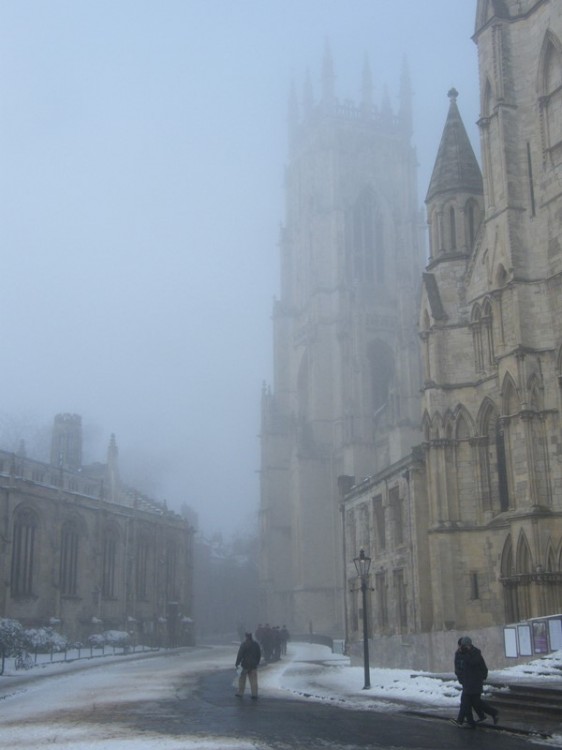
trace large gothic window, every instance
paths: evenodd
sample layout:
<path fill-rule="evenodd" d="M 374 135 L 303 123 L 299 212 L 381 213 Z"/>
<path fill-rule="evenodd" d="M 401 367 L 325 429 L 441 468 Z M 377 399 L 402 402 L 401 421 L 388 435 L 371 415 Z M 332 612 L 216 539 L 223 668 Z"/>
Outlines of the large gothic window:
<path fill-rule="evenodd" d="M 477 473 L 471 440 L 471 431 L 469 417 L 465 411 L 461 410 L 457 417 L 455 428 L 455 467 L 464 467 L 463 471 L 455 471 L 457 484 L 459 517 L 464 522 L 474 523 L 478 520 L 479 502 L 479 497 L 474 491 L 474 477 Z"/>
<path fill-rule="evenodd" d="M 395 374 L 394 359 L 392 351 L 388 345 L 380 341 L 374 341 L 369 347 L 367 354 L 369 366 L 371 399 L 373 413 L 375 414 L 388 404 L 391 388 Z"/>
<path fill-rule="evenodd" d="M 388 610 L 387 587 L 386 574 L 383 570 L 375 574 L 375 587 L 377 606 L 377 611 L 379 632 L 385 632 L 388 627 Z"/>
<path fill-rule="evenodd" d="M 403 501 L 400 495 L 398 487 L 392 487 L 389 492 L 389 503 L 391 510 L 394 529 L 394 541 L 395 545 L 400 545 L 404 543 L 404 530 L 403 507 Z"/>
<path fill-rule="evenodd" d="M 482 429 L 482 436 L 479 454 L 482 483 L 483 508 L 498 513 L 509 509 L 509 495 L 507 477 L 506 452 L 504 430 L 496 410 L 489 401 L 484 406 L 481 419 Z"/>
<path fill-rule="evenodd" d="M 385 511 L 382 499 L 382 495 L 380 494 L 373 498 L 373 513 L 375 528 L 376 551 L 385 551 L 386 545 Z"/>
<path fill-rule="evenodd" d="M 501 581 L 504 587 L 505 618 L 507 623 L 512 623 L 521 619 L 520 617 L 518 601 L 518 588 L 519 580 L 515 573 L 512 540 L 509 534 L 504 544 L 501 561 Z"/>
<path fill-rule="evenodd" d="M 407 599 L 406 586 L 404 576 L 404 571 L 402 569 L 394 571 L 394 586 L 396 602 L 396 614 L 397 628 L 398 632 L 403 633 L 407 631 L 408 625 L 408 618 Z"/>
<path fill-rule="evenodd" d="M 549 467 L 548 437 L 544 419 L 544 410 L 541 382 L 537 374 L 533 374 L 528 382 L 529 405 L 532 416 L 528 423 L 530 446 L 532 453 L 532 463 L 531 468 L 533 479 L 534 502 L 538 505 L 548 506 L 551 502 L 551 495 L 549 481 L 550 472 Z"/>
<path fill-rule="evenodd" d="M 63 596 L 76 596 L 78 592 L 78 564 L 79 542 L 79 534 L 76 525 L 72 522 L 68 522 L 63 525 L 61 533 L 60 572 L 60 591 Z"/>
<path fill-rule="evenodd" d="M 102 596 L 107 599 L 112 599 L 117 597 L 117 565 L 118 543 L 118 533 L 113 529 L 108 529 L 104 535 L 103 546 L 102 571 Z"/>
<path fill-rule="evenodd" d="M 149 544 L 148 539 L 144 536 L 139 536 L 136 547 L 135 572 L 135 587 L 137 600 L 145 600 L 148 598 L 148 577 L 149 555 Z"/>
<path fill-rule="evenodd" d="M 359 196 L 352 210 L 351 219 L 351 248 L 352 276 L 355 281 L 374 283 L 385 283 L 385 262 L 383 236 L 383 223 L 381 214 L 377 207 L 372 191 L 368 189 Z"/>
<path fill-rule="evenodd" d="M 550 153 L 551 158 L 554 164 L 562 164 L 562 47 L 554 35 L 549 35 L 545 41 L 541 57 L 542 65 L 542 97 L 541 102 L 544 118 L 545 138 L 546 146 Z"/>
<path fill-rule="evenodd" d="M 177 552 L 175 542 L 169 541 L 167 545 L 165 561 L 165 588 L 166 598 L 168 602 L 174 601 L 178 598 L 177 585 Z"/>
<path fill-rule="evenodd" d="M 11 575 L 11 593 L 13 597 L 31 596 L 33 593 L 35 568 L 37 564 L 36 551 L 38 524 L 37 517 L 33 511 L 27 509 L 18 511 L 14 520 L 12 546 Z"/>
<path fill-rule="evenodd" d="M 465 206 L 465 219 L 466 225 L 465 229 L 469 252 L 473 248 L 481 220 L 481 213 L 477 202 L 473 199 L 469 199 Z"/>

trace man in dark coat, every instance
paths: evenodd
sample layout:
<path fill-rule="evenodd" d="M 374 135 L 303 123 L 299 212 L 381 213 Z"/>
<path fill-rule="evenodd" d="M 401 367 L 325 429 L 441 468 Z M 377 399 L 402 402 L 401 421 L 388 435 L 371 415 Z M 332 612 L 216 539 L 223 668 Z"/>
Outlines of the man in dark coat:
<path fill-rule="evenodd" d="M 451 723 L 460 726 L 466 721 L 472 728 L 475 724 L 471 707 L 467 700 L 463 701 L 461 696 L 461 699 L 457 719 L 451 719 Z M 464 677 L 464 653 L 461 644 L 462 638 L 459 638 L 457 645 L 458 646 L 454 656 L 454 668 L 455 674 L 460 684 L 463 685 Z M 485 720 L 485 713 L 482 712 L 478 714 L 479 722 Z"/>
<path fill-rule="evenodd" d="M 241 671 L 238 683 L 238 691 L 235 696 L 242 698 L 244 694 L 246 683 L 246 677 L 248 677 L 251 691 L 251 698 L 257 701 L 258 693 L 258 686 L 257 669 L 261 659 L 261 650 L 259 645 L 252 637 L 252 633 L 245 633 L 245 639 L 241 644 L 239 648 L 235 664 L 236 668 L 241 667 Z"/>
<path fill-rule="evenodd" d="M 474 646 L 470 637 L 464 636 L 460 642 L 462 657 L 462 680 L 463 690 L 461 698 L 461 710 L 471 726 L 475 727 L 475 722 L 469 720 L 469 712 L 472 707 L 480 716 L 488 714 L 493 718 L 494 724 L 498 724 L 499 716 L 498 711 L 482 699 L 483 684 L 488 674 L 487 666 L 480 650 Z"/>

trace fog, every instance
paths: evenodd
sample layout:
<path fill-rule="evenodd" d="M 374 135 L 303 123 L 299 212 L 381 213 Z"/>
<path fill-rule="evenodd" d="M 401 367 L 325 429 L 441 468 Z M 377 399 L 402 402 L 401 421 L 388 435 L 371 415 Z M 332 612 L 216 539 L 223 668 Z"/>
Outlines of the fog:
<path fill-rule="evenodd" d="M 408 59 L 414 95 L 414 139 L 419 158 L 419 201 L 422 206 L 448 107 L 447 90 L 454 85 L 460 93 L 458 104 L 477 153 L 478 88 L 476 50 L 472 40 L 476 2 L 467 0 L 164 0 L 0 0 L 0 204 L 2 344 L 0 406 L 6 443 L 21 432 L 32 458 L 56 412 L 73 412 L 83 416 L 86 461 L 104 460 L 110 433 L 116 433 L 123 477 L 177 509 L 185 502 L 199 514 L 200 527 L 206 534 L 251 529 L 259 503 L 259 416 L 261 383 L 272 379 L 271 307 L 278 288 L 278 235 L 284 212 L 283 171 L 286 158 L 286 112 L 292 81 L 300 97 L 307 71 L 317 94 L 325 44 L 329 43 L 334 63 L 338 99 L 359 100 L 364 59 L 369 59 L 378 104 L 386 88 L 395 109 L 402 61 Z"/>

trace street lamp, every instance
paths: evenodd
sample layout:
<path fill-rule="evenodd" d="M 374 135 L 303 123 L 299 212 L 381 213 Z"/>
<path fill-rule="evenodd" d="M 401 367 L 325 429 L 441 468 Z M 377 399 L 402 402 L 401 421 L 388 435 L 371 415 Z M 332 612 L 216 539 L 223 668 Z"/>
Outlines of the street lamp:
<path fill-rule="evenodd" d="M 370 682 L 369 652 L 368 637 L 367 610 L 367 581 L 371 562 L 371 558 L 365 555 L 365 551 L 361 548 L 359 556 L 353 560 L 359 577 L 361 581 L 362 603 L 363 609 L 363 633 L 364 655 L 364 689 L 368 689 L 371 687 Z"/>

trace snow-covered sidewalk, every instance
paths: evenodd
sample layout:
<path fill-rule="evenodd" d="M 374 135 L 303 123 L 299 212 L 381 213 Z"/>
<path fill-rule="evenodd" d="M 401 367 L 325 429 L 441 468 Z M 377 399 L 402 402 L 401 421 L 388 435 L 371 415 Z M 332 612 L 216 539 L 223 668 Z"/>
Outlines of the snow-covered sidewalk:
<path fill-rule="evenodd" d="M 388 701 L 416 704 L 420 707 L 438 707 L 449 708 L 454 712 L 458 707 L 460 696 L 460 686 L 456 681 L 452 672 L 448 680 L 436 675 L 411 670 L 370 668 L 370 689 L 364 690 L 364 667 L 351 666 L 348 657 L 332 653 L 327 647 L 313 644 L 292 643 L 284 660 L 266 667 L 261 676 L 261 683 L 264 688 L 275 688 L 322 701 L 336 701 L 357 708 L 374 709 L 384 701 L 385 710 L 389 710 Z M 523 665 L 501 670 L 490 671 L 488 681 L 494 683 L 540 682 L 562 688 L 562 650 L 551 655 Z"/>

